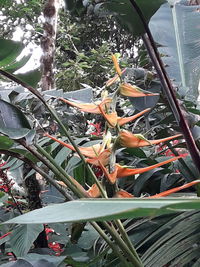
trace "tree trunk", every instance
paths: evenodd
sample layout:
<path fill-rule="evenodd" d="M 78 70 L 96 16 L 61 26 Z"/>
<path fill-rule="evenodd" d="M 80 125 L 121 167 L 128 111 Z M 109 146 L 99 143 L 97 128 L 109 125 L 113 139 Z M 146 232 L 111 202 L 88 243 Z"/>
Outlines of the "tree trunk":
<path fill-rule="evenodd" d="M 45 4 L 43 12 L 44 18 L 44 31 L 43 36 L 41 40 L 41 47 L 43 51 L 43 54 L 41 58 L 42 72 L 41 87 L 43 91 L 48 90 L 54 89 L 55 85 L 53 66 L 54 66 L 55 44 L 57 27 L 58 13 L 59 8 L 60 4 L 60 0 L 47 0 L 46 4 Z"/>

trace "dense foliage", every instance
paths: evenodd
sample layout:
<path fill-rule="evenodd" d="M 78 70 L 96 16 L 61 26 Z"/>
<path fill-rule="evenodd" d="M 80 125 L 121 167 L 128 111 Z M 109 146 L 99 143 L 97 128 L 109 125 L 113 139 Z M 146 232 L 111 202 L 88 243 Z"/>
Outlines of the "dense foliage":
<path fill-rule="evenodd" d="M 180 5 L 171 6 L 163 0 L 147 2 L 143 0 L 132 1 L 115 1 L 99 2 L 65 1 L 66 5 L 65 9 L 60 9 L 56 44 L 55 69 L 57 89 L 41 92 L 40 83 L 41 73 L 37 70 L 21 74 L 16 73 L 29 59 L 29 55 L 17 60 L 27 43 L 40 44 L 40 37 L 43 33 L 42 22 L 42 10 L 47 1 L 10 1 L 0 1 L 4 18 L 0 42 L 0 156 L 0 262 L 2 266 L 96 266 L 198 266 L 199 262 L 199 179 L 199 116 L 198 103 L 188 96 L 188 89 L 192 83 L 183 86 L 183 76 L 179 81 L 179 71 L 183 75 L 182 64 L 173 65 L 171 56 L 177 55 L 177 63 L 188 59 L 190 50 L 187 42 L 181 48 L 188 52 L 186 57 L 181 57 L 179 48 L 158 38 L 160 30 L 154 25 L 158 20 L 161 26 L 166 23 L 160 14 L 169 14 L 172 10 L 172 19 L 176 20 L 178 14 L 184 17 L 182 23 L 194 24 L 192 45 L 198 45 L 199 36 L 196 32 L 197 6 L 181 1 Z M 176 81 L 168 80 L 162 65 L 147 25 L 149 21 L 152 33 L 159 45 L 159 50 L 164 61 L 169 63 L 165 70 L 171 75 L 176 68 Z M 25 33 L 21 42 L 11 41 L 16 25 Z M 177 40 L 181 35 L 176 32 L 183 30 L 179 24 L 174 32 Z M 191 72 L 196 64 L 196 59 L 190 61 Z M 173 53 L 168 55 L 168 45 Z M 186 21 L 184 11 L 188 16 Z M 140 15 L 140 8 L 144 16 Z M 195 74 L 199 71 L 196 67 Z"/>

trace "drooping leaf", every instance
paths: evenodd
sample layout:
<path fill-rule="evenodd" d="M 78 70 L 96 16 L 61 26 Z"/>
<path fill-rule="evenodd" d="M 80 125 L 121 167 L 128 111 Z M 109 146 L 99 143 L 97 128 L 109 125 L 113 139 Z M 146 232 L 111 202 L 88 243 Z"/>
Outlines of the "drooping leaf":
<path fill-rule="evenodd" d="M 12 64 L 7 67 L 6 66 L 6 71 L 12 73 L 18 70 L 24 66 L 29 60 L 31 56 L 31 54 L 26 56 L 25 56 L 20 59 L 20 60 L 15 62 L 15 63 Z"/>
<path fill-rule="evenodd" d="M 175 80 L 176 84 L 181 87 L 180 93 L 183 95 L 188 97 L 192 101 L 197 99 L 198 95 L 198 88 L 200 73 L 200 69 L 199 65 L 200 59 L 200 40 L 199 21 L 200 19 L 199 6 L 189 6 L 187 0 L 175 1 L 177 0 L 170 0 L 169 3 L 164 4 L 153 17 L 150 22 L 150 28 L 154 37 L 154 39 L 159 45 L 159 51 L 163 57 L 162 59 L 167 67 L 166 69 L 171 79 Z"/>
<path fill-rule="evenodd" d="M 29 85 L 33 87 L 34 88 L 36 88 L 41 78 L 41 73 L 38 69 L 34 69 L 36 70 L 31 71 L 21 74 L 14 75 L 17 77 L 17 78 Z"/>
<path fill-rule="evenodd" d="M 26 255 L 30 249 L 33 243 L 36 239 L 39 234 L 39 233 L 43 231 L 44 227 L 42 224 L 36 224 L 38 225 L 32 224 L 24 224 L 26 225 L 21 225 L 16 228 L 12 233 L 10 236 L 10 242 L 12 249 L 12 250 L 17 257 L 21 257 Z"/>
<path fill-rule="evenodd" d="M 6 135 L 12 139 L 17 139 L 21 138 L 25 136 L 31 131 L 31 127 L 27 119 L 23 113 L 15 106 L 5 101 L 0 99 L 0 132 Z"/>
<path fill-rule="evenodd" d="M 146 183 L 154 174 L 162 170 L 162 168 L 157 168 L 152 170 L 151 170 L 147 172 L 140 174 L 137 178 L 134 185 L 134 189 L 133 193 L 136 197 L 140 196 L 140 194 Z"/>
<path fill-rule="evenodd" d="M 200 207 L 198 199 L 194 200 L 188 199 L 172 199 L 152 199 L 151 200 L 145 199 L 126 199 L 120 200 L 116 199 L 108 200 L 101 199 L 97 200 L 92 199 L 90 200 L 82 200 L 72 201 L 65 203 L 48 206 L 44 208 L 35 210 L 20 216 L 14 218 L 4 223 L 34 224 L 46 223 L 65 222 L 96 221 L 110 220 L 118 218 L 118 219 L 131 218 L 146 216 L 153 216 L 161 214 L 164 214 L 181 210 L 194 209 L 199 209 Z"/>
<path fill-rule="evenodd" d="M 112 12 L 121 25 L 131 33 L 135 36 L 138 36 L 144 34 L 145 32 L 144 28 L 142 24 L 138 15 L 131 4 L 132 3 L 128 0 L 110 0 L 103 3 L 103 7 L 111 12 Z M 137 0 L 135 1 L 141 9 L 145 17 L 147 24 L 153 15 L 160 7 L 165 1 L 166 0 L 153 0 L 149 1 L 143 0 Z"/>
<path fill-rule="evenodd" d="M 24 48 L 23 44 L 21 42 L 17 42 L 12 40 L 0 39 L 0 68 L 5 68 L 11 65 L 21 53 Z"/>

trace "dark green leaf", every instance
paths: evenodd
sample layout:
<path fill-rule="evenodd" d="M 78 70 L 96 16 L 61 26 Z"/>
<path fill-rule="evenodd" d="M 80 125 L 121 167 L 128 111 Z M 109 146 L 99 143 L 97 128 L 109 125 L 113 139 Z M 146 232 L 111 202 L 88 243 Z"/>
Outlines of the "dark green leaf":
<path fill-rule="evenodd" d="M 6 71 L 12 73 L 18 70 L 24 66 L 29 60 L 31 56 L 31 54 L 27 56 L 25 56 L 21 59 L 18 61 L 17 61 L 14 63 L 5 68 Z"/>
<path fill-rule="evenodd" d="M 57 204 L 40 209 L 35 210 L 20 216 L 14 218 L 4 223 L 37 224 L 44 223 L 65 222 L 96 221 L 110 220 L 118 218 L 119 219 L 132 218 L 146 216 L 153 216 L 172 212 L 180 210 L 195 209 L 199 209 L 200 207 L 198 199 L 194 200 L 188 199 L 167 199 L 126 199 L 120 200 L 116 199 L 108 200 L 100 199 L 102 200 L 80 200 L 68 202 L 67 203 Z"/>
<path fill-rule="evenodd" d="M 145 185 L 145 184 L 152 176 L 153 175 L 157 172 L 158 172 L 163 169 L 161 168 L 158 168 L 151 170 L 147 172 L 140 174 L 137 178 L 134 185 L 134 189 L 133 194 L 138 197 L 140 194 L 142 190 L 142 189 Z"/>
<path fill-rule="evenodd" d="M 12 140 L 6 136 L 0 136 L 0 149 L 7 149 L 11 148 L 14 143 L 13 140 Z"/>
<path fill-rule="evenodd" d="M 44 255 L 33 253 L 29 253 L 24 257 L 21 258 L 25 260 L 26 260 L 31 263 L 34 264 L 34 263 L 39 261 L 44 260 L 48 261 L 48 263 L 53 263 L 55 267 L 56 266 L 57 266 L 67 257 L 65 256 L 58 256 L 60 257 L 56 256 Z M 42 262 L 40 266 L 44 266 L 42 264 Z M 37 266 L 39 266 L 38 264 Z M 46 266 L 48 266 L 47 264 Z"/>
<path fill-rule="evenodd" d="M 17 139 L 21 138 L 25 136 L 29 133 L 31 128 L 29 123 L 27 119 L 21 111 L 15 106 L 5 101 L 0 99 L 0 132 L 8 136 L 13 139 Z"/>
<path fill-rule="evenodd" d="M 16 60 L 16 59 L 21 53 L 24 47 L 22 43 L 10 40 L 2 39 L 0 39 L 0 67 L 6 67 L 12 63 L 12 62 Z"/>
<path fill-rule="evenodd" d="M 26 225 L 21 225 L 16 228 L 12 233 L 10 236 L 10 242 L 12 249 L 12 250 L 17 257 L 23 256 L 27 254 L 31 247 L 33 243 L 36 239 L 39 234 L 39 233 L 43 231 L 44 227 L 42 224 L 36 224 L 38 225 L 32 224 L 24 224 Z"/>
<path fill-rule="evenodd" d="M 37 68 L 36 70 L 30 71 L 26 73 L 14 75 L 15 76 L 22 81 L 31 86 L 34 88 L 37 88 L 38 82 L 40 81 L 41 77 L 41 73 Z"/>
<path fill-rule="evenodd" d="M 119 22 L 124 27 L 135 36 L 141 35 L 145 33 L 144 27 L 143 26 L 138 15 L 131 4 L 132 3 L 128 0 L 109 0 L 111 1 L 106 1 L 103 5 L 107 10 L 111 11 Z M 135 1 L 141 9 L 143 13 L 147 23 L 148 23 L 150 19 L 153 15 L 165 1 L 166 0 L 153 0 L 149 1 L 143 0 L 137 0 Z"/>

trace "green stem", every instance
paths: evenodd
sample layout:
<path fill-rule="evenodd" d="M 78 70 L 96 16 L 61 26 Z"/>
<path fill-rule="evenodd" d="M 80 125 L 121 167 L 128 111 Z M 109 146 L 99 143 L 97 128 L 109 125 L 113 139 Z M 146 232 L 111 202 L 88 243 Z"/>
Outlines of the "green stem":
<path fill-rule="evenodd" d="M 73 197 L 68 193 L 53 179 L 40 168 L 30 160 L 17 153 L 5 150 L 0 150 L 0 154 L 2 154 L 9 155 L 9 156 L 17 158 L 26 163 L 43 177 L 51 184 L 64 196 L 66 200 L 73 200 Z"/>
<path fill-rule="evenodd" d="M 36 147 L 41 154 L 46 157 L 49 161 L 49 162 L 36 151 L 31 148 L 23 143 L 24 142 L 19 142 L 23 145 L 34 155 L 53 171 L 53 173 L 57 175 L 78 197 L 87 197 L 82 191 L 73 184 L 73 182 L 70 177 L 65 171 L 62 167 L 60 167 L 50 155 L 42 148 L 38 145 L 36 145 Z M 116 243 L 121 249 L 126 256 L 133 262 L 137 265 L 133 265 L 136 266 L 140 267 L 143 265 L 138 265 L 138 261 L 123 241 L 119 235 L 116 229 L 110 227 L 108 223 L 105 223 L 105 228 L 116 242 Z M 113 251 L 116 252 L 116 249 Z M 67 177 L 68 179 L 65 178 Z"/>
<path fill-rule="evenodd" d="M 102 197 L 107 198 L 107 195 L 98 179 L 97 178 L 89 164 L 88 165 L 85 159 L 85 158 L 71 136 L 68 131 L 59 118 L 54 110 L 45 103 L 46 108 L 47 108 L 53 117 L 57 122 L 65 134 L 68 139 L 75 149 L 77 153 L 85 165 L 87 169 L 91 175 L 94 181 L 97 185 L 99 189 L 102 196 Z"/>
<path fill-rule="evenodd" d="M 71 179 L 71 178 L 66 172 L 65 175 L 59 171 L 58 170 L 54 164 L 53 162 L 53 164 L 49 161 L 48 161 L 43 157 L 42 157 L 40 153 L 39 153 L 34 149 L 30 146 L 26 145 L 26 143 L 24 141 L 20 140 L 19 143 L 23 146 L 29 151 L 42 162 L 63 182 L 70 188 L 72 192 L 74 192 L 77 196 L 82 197 L 83 197 L 83 194 L 80 195 L 80 191 L 78 189 Z M 46 152 L 45 155 L 47 154 L 49 157 L 49 154 L 45 151 Z"/>
<path fill-rule="evenodd" d="M 129 263 L 126 260 L 123 256 L 121 252 L 119 250 L 115 243 L 113 243 L 101 228 L 96 222 L 90 222 L 90 223 L 94 228 L 106 242 L 111 248 L 116 255 L 117 256 L 118 256 L 120 260 L 123 264 L 123 266 L 128 267 L 130 267 Z M 117 245 L 119 246 L 118 242 Z"/>
<path fill-rule="evenodd" d="M 138 258 L 139 258 L 134 248 L 132 246 L 132 249 L 133 250 L 128 253 L 127 252 L 129 249 L 120 237 L 116 230 L 117 229 L 113 229 L 107 224 L 105 225 L 106 229 L 107 230 L 108 230 L 110 234 L 117 242 L 117 243 L 122 250 L 125 254 L 129 255 L 129 258 L 133 260 L 133 259 L 138 261 Z M 46 157 L 58 170 L 63 176 L 68 178 L 69 181 L 71 179 L 62 167 L 60 167 L 50 155 L 42 148 L 38 145 L 36 145 L 36 147 L 40 153 Z M 75 192 L 79 197 L 86 197 L 77 187 Z M 128 237 L 124 229 L 123 234 L 128 240 Z M 137 256 L 137 259 L 134 258 L 136 258 L 135 255 L 134 256 L 135 252 Z M 140 267 L 143 265 L 134 265 Z M 130 244 L 130 239 L 128 242 L 129 246 Z M 132 251 L 133 251 L 134 253 L 132 256 Z M 78 194 L 77 193 L 77 191 L 79 191 Z M 73 183 L 73 181 L 70 182 Z M 108 228 L 109 226 L 109 230 Z M 127 240 L 126 241 L 127 243 Z"/>
<path fill-rule="evenodd" d="M 127 233 L 125 229 L 124 228 L 123 223 L 122 225 L 121 219 L 120 221 L 119 219 L 115 221 L 116 226 L 117 226 L 124 241 L 127 245 L 132 253 L 137 259 L 141 264 L 142 266 L 142 263 L 136 251 L 136 250 L 133 245 L 129 238 Z"/>
<path fill-rule="evenodd" d="M 71 201 L 75 199 L 65 190 L 53 179 L 36 165 L 32 165 L 30 166 L 43 177 L 52 185 L 64 196 L 66 200 Z"/>
<path fill-rule="evenodd" d="M 102 224 L 118 245 L 126 256 L 130 261 L 131 262 L 132 262 L 134 267 L 143 267 L 143 265 L 141 261 L 138 256 L 138 255 L 136 256 L 134 255 L 127 245 L 121 238 L 119 234 L 115 228 L 113 226 L 113 228 L 106 222 L 102 222 Z"/>

